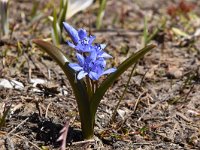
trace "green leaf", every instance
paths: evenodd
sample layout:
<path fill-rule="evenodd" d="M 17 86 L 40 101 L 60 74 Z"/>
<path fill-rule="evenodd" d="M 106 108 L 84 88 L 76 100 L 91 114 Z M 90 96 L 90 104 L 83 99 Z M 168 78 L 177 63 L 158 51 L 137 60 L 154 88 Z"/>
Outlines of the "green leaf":
<path fill-rule="evenodd" d="M 31 12 L 31 17 L 34 18 L 36 16 L 37 12 L 39 9 L 38 7 L 40 3 L 40 1 L 34 1 L 33 4 Z"/>
<path fill-rule="evenodd" d="M 107 0 L 101 0 L 99 1 L 100 5 L 98 12 L 97 20 L 96 21 L 96 25 L 97 29 L 100 29 L 102 24 L 102 20 L 105 12 L 106 4 Z"/>
<path fill-rule="evenodd" d="M 58 19 L 57 18 L 57 14 L 56 9 L 54 9 L 53 14 L 52 30 L 52 37 L 54 44 L 59 45 L 61 41 L 61 30 L 59 25 L 57 21 Z"/>
<path fill-rule="evenodd" d="M 155 45 L 149 45 L 145 47 L 137 52 L 133 54 L 121 64 L 120 64 L 115 72 L 111 74 L 104 80 L 100 86 L 96 91 L 91 99 L 92 102 L 91 103 L 90 107 L 93 119 L 94 119 L 97 109 L 101 99 L 102 99 L 105 93 L 108 89 L 119 76 L 123 73 L 131 66 L 135 63 L 149 51 L 155 47 Z"/>
<path fill-rule="evenodd" d="M 59 11 L 60 9 L 59 15 L 64 5 L 64 0 L 60 0 L 60 6 Z"/>
<path fill-rule="evenodd" d="M 166 23 L 166 19 L 164 18 L 165 19 L 161 19 L 161 24 L 158 25 L 160 26 L 155 27 L 152 33 L 148 33 L 147 18 L 145 17 L 144 25 L 143 38 L 143 45 L 145 46 L 150 43 L 153 39 L 159 32 L 165 28 Z"/>
<path fill-rule="evenodd" d="M 82 80 L 76 80 L 75 71 L 68 66 L 69 60 L 60 49 L 49 43 L 41 40 L 36 39 L 32 41 L 52 57 L 62 69 L 66 75 L 69 81 L 75 95 L 76 100 L 78 105 L 79 112 L 81 120 L 82 129 L 84 129 L 83 133 L 86 138 L 88 133 L 89 134 L 91 126 L 93 126 L 93 122 L 91 125 L 91 117 L 90 108 L 89 97 L 87 91 L 86 85 L 84 81 Z"/>
<path fill-rule="evenodd" d="M 188 37 L 189 35 L 183 31 L 177 28 L 173 27 L 172 30 L 177 36 Z"/>
<path fill-rule="evenodd" d="M 3 112 L 3 116 L 0 116 L 0 128 L 4 126 L 6 121 L 6 117 L 8 116 L 11 106 L 11 105 L 7 107 L 6 107 Z"/>
<path fill-rule="evenodd" d="M 61 30 L 62 32 L 62 24 L 65 20 L 66 15 L 68 7 L 68 0 L 62 0 L 62 5 L 60 6 L 60 10 L 58 19 L 58 23 Z"/>

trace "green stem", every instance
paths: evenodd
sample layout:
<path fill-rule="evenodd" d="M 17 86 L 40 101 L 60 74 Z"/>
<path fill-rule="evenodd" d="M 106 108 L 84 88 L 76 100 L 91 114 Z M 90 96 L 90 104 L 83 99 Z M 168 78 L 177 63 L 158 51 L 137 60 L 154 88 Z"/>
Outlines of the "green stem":
<path fill-rule="evenodd" d="M 91 80 L 92 88 L 92 94 L 94 94 L 95 90 L 95 81 Z"/>
<path fill-rule="evenodd" d="M 92 95 L 92 89 L 90 80 L 89 76 L 86 76 L 86 79 L 87 89 L 89 96 L 89 100 Z"/>
<path fill-rule="evenodd" d="M 91 113 L 89 107 L 90 109 L 90 103 L 91 97 L 93 93 L 93 83 L 87 75 L 86 77 L 86 81 L 88 96 L 85 101 L 88 101 L 87 106 L 85 105 L 87 104 L 83 105 L 79 103 L 81 102 L 77 99 L 77 102 L 80 109 L 79 108 L 79 113 L 81 121 L 81 127 L 83 136 L 83 140 L 84 138 L 85 140 L 93 138 L 94 132 L 94 121 L 93 121 Z M 84 106 L 85 108 L 85 106 L 88 107 L 83 109 Z M 85 99 L 83 98 L 81 99 L 79 100 L 81 100 Z"/>
<path fill-rule="evenodd" d="M 81 121 L 81 126 L 83 137 L 83 139 L 89 139 L 93 138 L 94 132 L 94 122 L 91 116 L 90 110 L 88 110 L 90 109 L 86 110 L 83 112 L 79 112 L 80 117 Z"/>
<path fill-rule="evenodd" d="M 95 84 L 95 92 L 98 88 L 98 83 L 100 82 L 96 81 Z"/>

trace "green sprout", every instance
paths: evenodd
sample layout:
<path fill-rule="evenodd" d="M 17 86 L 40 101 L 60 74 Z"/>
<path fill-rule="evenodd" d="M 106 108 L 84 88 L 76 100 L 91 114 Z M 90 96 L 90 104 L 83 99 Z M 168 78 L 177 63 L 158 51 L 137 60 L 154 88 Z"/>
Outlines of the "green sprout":
<path fill-rule="evenodd" d="M 145 17 L 144 20 L 144 24 L 143 35 L 142 42 L 144 46 L 145 46 L 151 42 L 158 34 L 159 32 L 163 30 L 163 27 L 164 29 L 166 24 L 166 20 L 165 18 L 161 20 L 161 23 L 158 27 L 154 28 L 153 32 L 151 33 L 148 32 L 148 24 L 147 17 Z"/>
<path fill-rule="evenodd" d="M 104 16 L 106 5 L 107 0 L 100 0 L 99 3 L 100 6 L 99 7 L 97 18 L 96 23 L 96 28 L 99 29 L 100 29 L 102 25 L 102 21 Z"/>
<path fill-rule="evenodd" d="M 53 16 L 49 16 L 49 21 L 50 19 L 52 23 L 52 27 L 51 31 L 53 43 L 58 46 L 62 41 L 62 22 L 64 22 L 66 16 L 68 5 L 68 0 L 61 0 L 60 2 L 60 6 L 58 14 L 57 13 L 56 7 L 55 9 L 54 7 Z"/>
<path fill-rule="evenodd" d="M 0 127 L 1 129 L 4 125 L 5 127 L 6 118 L 8 115 L 10 111 L 11 105 L 7 106 L 5 104 L 4 109 L 2 115 L 0 113 Z"/>
<path fill-rule="evenodd" d="M 2 33 L 1 32 L 0 35 L 1 37 L 1 34 L 4 35 L 8 35 L 9 31 L 8 15 L 8 0 L 0 0 L 0 12 L 1 22 L 1 26 L 0 26 L 2 30 Z"/>

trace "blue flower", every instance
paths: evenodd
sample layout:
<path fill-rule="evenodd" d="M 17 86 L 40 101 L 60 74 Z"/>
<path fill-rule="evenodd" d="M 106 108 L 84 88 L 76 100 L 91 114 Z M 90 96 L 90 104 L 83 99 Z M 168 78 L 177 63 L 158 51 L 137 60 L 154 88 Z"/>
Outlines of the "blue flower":
<path fill-rule="evenodd" d="M 106 58 L 104 59 L 112 58 L 112 56 L 102 50 L 106 47 L 106 44 L 98 44 L 96 43 L 94 47 L 94 51 L 92 51 L 92 55 L 94 55 L 93 58 L 94 56 L 95 58 L 95 54 L 97 58 Z"/>
<path fill-rule="evenodd" d="M 77 53 L 77 57 L 78 63 L 69 63 L 69 66 L 76 71 L 78 71 L 77 79 L 79 80 L 88 75 L 90 79 L 94 80 L 98 80 L 102 75 L 109 74 L 114 72 L 117 70 L 114 68 L 112 68 L 105 70 L 106 62 L 103 58 L 100 58 L 94 61 L 91 55 L 84 57 L 81 54 Z"/>
<path fill-rule="evenodd" d="M 99 59 L 95 61 L 92 67 L 90 72 L 90 76 L 89 77 L 93 80 L 98 80 L 101 76 L 112 73 L 116 71 L 116 68 L 112 68 L 105 70 L 106 62 L 103 58 L 99 58 Z"/>
<path fill-rule="evenodd" d="M 69 35 L 73 42 L 76 44 L 78 43 L 80 38 L 79 37 L 77 30 L 75 29 L 67 23 L 65 22 L 63 22 L 63 24 L 64 28 Z"/>
<path fill-rule="evenodd" d="M 75 49 L 79 52 L 81 53 L 84 52 L 91 52 L 93 49 L 92 43 L 95 39 L 97 37 L 93 36 L 88 36 L 86 30 L 82 29 L 79 29 L 78 31 L 68 24 L 69 23 L 63 22 L 64 28 L 66 30 L 73 42 L 74 43 L 72 43 L 68 41 L 67 40 L 67 44 L 71 47 Z"/>
<path fill-rule="evenodd" d="M 85 77 L 85 76 L 89 76 L 89 78 L 93 80 L 97 80 L 103 75 L 112 73 L 116 71 L 116 69 L 112 68 L 105 70 L 106 66 L 106 59 L 111 58 L 113 57 L 105 52 L 104 53 L 104 48 L 107 46 L 104 44 L 92 44 L 95 39 L 95 36 L 88 36 L 86 30 L 82 29 L 79 29 L 78 31 L 71 26 L 67 23 L 63 22 L 64 27 L 67 32 L 71 38 L 72 42 L 67 41 L 67 44 L 71 47 L 77 50 L 76 56 L 78 61 L 78 63 L 69 63 L 69 66 L 74 70 L 78 72 L 77 79 L 79 80 Z"/>

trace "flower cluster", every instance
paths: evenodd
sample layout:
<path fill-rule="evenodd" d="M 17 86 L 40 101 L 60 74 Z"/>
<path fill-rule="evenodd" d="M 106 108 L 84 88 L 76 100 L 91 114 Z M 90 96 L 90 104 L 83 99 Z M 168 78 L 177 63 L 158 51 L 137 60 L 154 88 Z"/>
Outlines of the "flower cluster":
<path fill-rule="evenodd" d="M 71 38 L 72 42 L 67 41 L 68 45 L 76 50 L 76 55 L 78 62 L 79 63 L 69 63 L 69 66 L 73 69 L 78 72 L 77 79 L 79 80 L 88 75 L 90 79 L 94 80 L 98 80 L 102 75 L 109 74 L 114 72 L 117 70 L 114 68 L 112 68 L 105 70 L 106 66 L 106 59 L 111 58 L 112 58 L 112 56 L 103 51 L 106 46 L 105 44 L 93 44 L 94 39 L 95 41 L 95 36 L 88 36 L 86 30 L 82 29 L 79 29 L 78 31 L 71 26 L 67 23 L 63 21 L 64 28 L 67 32 Z"/>

